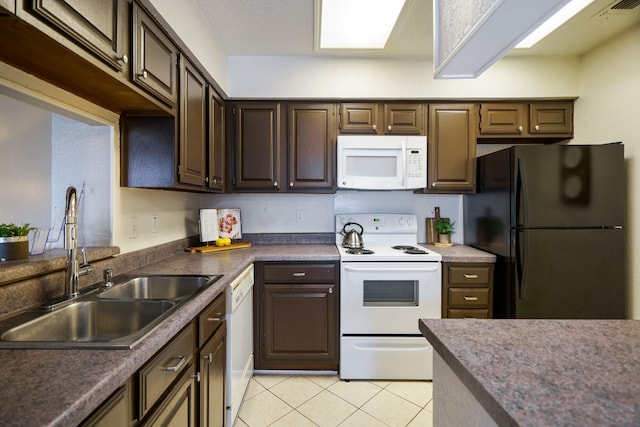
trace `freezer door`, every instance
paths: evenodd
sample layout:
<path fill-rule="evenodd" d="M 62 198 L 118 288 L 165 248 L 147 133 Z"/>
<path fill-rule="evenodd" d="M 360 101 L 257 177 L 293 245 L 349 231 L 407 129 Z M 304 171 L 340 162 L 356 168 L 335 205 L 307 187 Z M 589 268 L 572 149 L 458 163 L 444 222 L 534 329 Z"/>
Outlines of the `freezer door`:
<path fill-rule="evenodd" d="M 514 220 L 517 226 L 528 228 L 535 227 L 590 227 L 623 225 L 625 210 L 625 175 L 623 146 L 616 144 L 581 146 L 583 145 L 521 146 L 513 148 L 514 175 L 513 180 L 515 193 L 512 197 Z"/>
<path fill-rule="evenodd" d="M 608 229 L 556 230 L 537 229 L 539 230 L 514 230 L 516 247 L 514 293 L 516 318 L 567 318 L 586 319 L 625 318 L 625 239 L 623 230 Z"/>

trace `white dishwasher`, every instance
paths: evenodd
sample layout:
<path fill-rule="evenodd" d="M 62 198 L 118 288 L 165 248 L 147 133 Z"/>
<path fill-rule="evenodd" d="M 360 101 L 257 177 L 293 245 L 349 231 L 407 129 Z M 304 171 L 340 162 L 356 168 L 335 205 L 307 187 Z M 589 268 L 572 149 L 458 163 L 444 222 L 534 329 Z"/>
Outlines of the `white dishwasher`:
<path fill-rule="evenodd" d="M 226 380 L 226 426 L 233 426 L 246 389 L 253 374 L 253 299 L 254 269 L 252 264 L 243 271 L 229 286 L 226 291 L 227 311 Z"/>

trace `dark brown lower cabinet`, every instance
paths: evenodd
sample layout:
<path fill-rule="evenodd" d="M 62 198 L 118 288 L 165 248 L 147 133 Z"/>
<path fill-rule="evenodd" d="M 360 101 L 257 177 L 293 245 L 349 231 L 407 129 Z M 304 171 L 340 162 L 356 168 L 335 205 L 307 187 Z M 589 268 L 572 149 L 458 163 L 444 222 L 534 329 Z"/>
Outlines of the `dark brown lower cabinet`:
<path fill-rule="evenodd" d="M 200 427 L 220 427 L 224 426 L 225 412 L 225 372 L 226 350 L 226 328 L 223 324 L 216 332 L 212 338 L 201 348 L 199 361 L 200 383 Z"/>
<path fill-rule="evenodd" d="M 128 383 L 119 389 L 110 397 L 87 419 L 82 423 L 82 427 L 98 427 L 121 426 L 126 426 L 130 424 L 129 396 Z"/>
<path fill-rule="evenodd" d="M 195 367 L 192 363 L 182 376 L 177 384 L 173 387 L 170 395 L 166 397 L 160 407 L 152 413 L 150 417 L 143 421 L 142 426 L 195 426 L 197 416 L 196 412 L 197 388 Z"/>
<path fill-rule="evenodd" d="M 256 339 L 256 369 L 338 370 L 338 309 L 339 305 L 338 290 L 338 268 L 336 263 L 269 263 L 257 263 L 256 278 L 257 288 L 255 294 L 257 301 L 256 329 L 258 333 Z"/>

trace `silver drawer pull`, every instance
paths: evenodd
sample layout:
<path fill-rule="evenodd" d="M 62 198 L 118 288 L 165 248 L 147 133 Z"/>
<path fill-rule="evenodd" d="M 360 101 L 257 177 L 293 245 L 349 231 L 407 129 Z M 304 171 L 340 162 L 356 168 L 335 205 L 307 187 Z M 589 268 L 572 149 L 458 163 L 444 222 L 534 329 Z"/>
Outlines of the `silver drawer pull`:
<path fill-rule="evenodd" d="M 478 297 L 470 296 L 465 296 L 463 297 L 465 301 L 477 301 L 478 299 Z"/>
<path fill-rule="evenodd" d="M 464 277 L 467 279 L 477 279 L 478 277 L 478 275 L 476 274 L 464 274 Z"/>
<path fill-rule="evenodd" d="M 204 355 L 206 356 L 202 357 L 210 363 L 213 361 L 212 354 L 212 353 L 208 353 L 210 354 Z"/>
<path fill-rule="evenodd" d="M 218 317 L 207 318 L 207 321 L 215 322 L 219 322 L 222 321 L 222 313 L 216 313 L 216 316 Z"/>
<path fill-rule="evenodd" d="M 306 275 L 306 273 L 304 272 L 296 272 L 298 273 L 293 273 L 293 276 L 296 277 L 305 277 Z"/>
<path fill-rule="evenodd" d="M 186 356 L 177 356 L 178 360 L 178 362 L 175 366 L 167 367 L 165 369 L 166 371 L 175 372 L 179 370 L 185 362 L 186 362 L 187 358 Z"/>

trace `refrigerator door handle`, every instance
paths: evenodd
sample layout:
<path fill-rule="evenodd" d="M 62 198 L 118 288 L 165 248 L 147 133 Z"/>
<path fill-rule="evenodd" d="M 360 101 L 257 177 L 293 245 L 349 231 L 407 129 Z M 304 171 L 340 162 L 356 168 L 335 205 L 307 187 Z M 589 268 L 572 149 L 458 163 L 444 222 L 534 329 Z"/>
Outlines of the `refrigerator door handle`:
<path fill-rule="evenodd" d="M 516 267 L 516 279 L 517 299 L 524 299 L 524 272 L 526 256 L 526 236 L 523 230 L 515 229 L 515 243 L 516 255 L 515 259 Z"/>
<path fill-rule="evenodd" d="M 525 178 L 526 176 L 524 159 L 518 156 L 516 166 L 517 167 L 516 174 L 516 199 L 515 220 L 516 226 L 527 224 L 526 214 L 527 212 L 526 185 Z"/>

